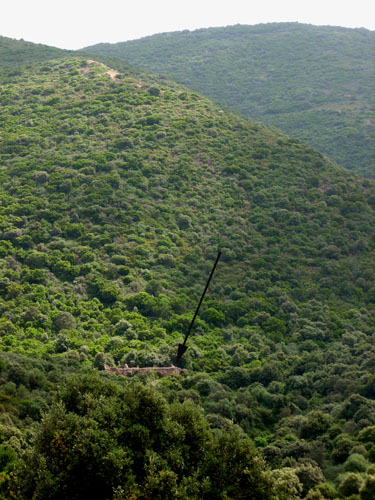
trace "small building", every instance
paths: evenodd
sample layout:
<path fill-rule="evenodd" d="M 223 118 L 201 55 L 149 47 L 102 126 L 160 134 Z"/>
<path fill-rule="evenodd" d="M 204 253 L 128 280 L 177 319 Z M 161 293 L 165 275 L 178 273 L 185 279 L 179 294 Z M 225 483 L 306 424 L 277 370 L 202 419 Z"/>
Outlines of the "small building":
<path fill-rule="evenodd" d="M 112 367 L 104 364 L 104 369 L 115 373 L 127 376 L 128 375 L 132 375 L 136 373 L 142 373 L 155 372 L 161 374 L 162 376 L 179 375 L 182 373 L 187 374 L 188 370 L 174 366 L 173 364 L 168 367 L 160 367 L 156 366 L 148 367 L 129 367 L 125 363 L 125 367 Z"/>

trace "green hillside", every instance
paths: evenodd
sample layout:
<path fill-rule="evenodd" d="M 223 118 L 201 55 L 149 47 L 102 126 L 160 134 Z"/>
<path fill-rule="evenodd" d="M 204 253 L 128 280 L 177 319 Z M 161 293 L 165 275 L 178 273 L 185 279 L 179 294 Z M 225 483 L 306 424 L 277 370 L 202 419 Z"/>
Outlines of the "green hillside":
<path fill-rule="evenodd" d="M 302 142 L 222 110 L 203 96 L 158 77 L 118 73 L 104 65 L 78 57 L 46 62 L 19 71 L 0 89 L 0 311 L 0 364 L 1 396 L 0 499 L 83 499 L 82 469 L 91 499 L 246 499 L 300 499 L 315 487 L 309 498 L 349 498 L 353 491 L 370 492 L 374 482 L 375 430 L 374 272 L 375 184 L 332 163 Z M 156 375 L 126 379 L 102 371 L 104 365 L 165 366 L 175 361 L 177 346 L 184 336 L 218 250 L 224 252 L 181 363 L 190 373 L 162 379 Z"/>
<path fill-rule="evenodd" d="M 0 37 L 0 69 L 13 69 L 20 66 L 27 65 L 46 60 L 56 59 L 62 57 L 66 57 L 73 52 L 41 44 L 37 44 L 21 40 L 17 40 L 1 36 Z"/>
<path fill-rule="evenodd" d="M 325 26 L 316 26 L 293 23 L 274 23 L 252 26 L 240 25 L 161 34 L 117 44 L 100 44 L 84 49 L 95 54 L 106 54 L 123 59 L 145 70 L 167 75 L 188 86 L 249 117 L 279 128 L 289 135 L 302 139 L 343 166 L 369 177 L 375 177 L 375 113 L 374 104 L 375 86 L 375 33 L 364 29 L 353 29 Z"/>
<path fill-rule="evenodd" d="M 25 67 L 29 69 L 34 65 L 45 61 L 63 58 L 70 58 L 75 56 L 76 52 L 52 47 L 42 44 L 38 44 L 22 40 L 18 40 L 0 36 L 0 83 L 6 83 L 12 80 L 13 77 L 21 73 Z M 96 55 L 96 60 L 104 63 L 124 73 L 131 70 L 134 75 L 140 72 L 122 59 L 114 58 L 103 55 Z M 83 57 L 86 55 L 83 52 Z"/>

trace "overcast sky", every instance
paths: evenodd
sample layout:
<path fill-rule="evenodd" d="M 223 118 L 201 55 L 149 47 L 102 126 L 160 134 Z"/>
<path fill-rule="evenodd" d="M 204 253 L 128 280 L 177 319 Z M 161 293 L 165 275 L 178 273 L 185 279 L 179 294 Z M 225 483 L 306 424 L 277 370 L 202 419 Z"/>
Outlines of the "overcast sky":
<path fill-rule="evenodd" d="M 101 42 L 118 42 L 162 32 L 237 24 L 250 24 L 294 21 L 319 25 L 329 25 L 349 27 L 364 27 L 375 31 L 375 9 L 373 0 L 226 0 L 150 0 L 0 0 L 0 35 L 31 41 L 68 49 L 75 49 Z"/>

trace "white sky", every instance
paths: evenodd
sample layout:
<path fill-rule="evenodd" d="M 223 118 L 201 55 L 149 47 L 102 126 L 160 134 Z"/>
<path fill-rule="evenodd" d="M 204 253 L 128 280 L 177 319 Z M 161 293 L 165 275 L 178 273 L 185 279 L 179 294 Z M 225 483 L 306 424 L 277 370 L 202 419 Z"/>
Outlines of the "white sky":
<path fill-rule="evenodd" d="M 118 42 L 162 32 L 237 24 L 250 24 L 294 21 L 319 25 L 329 25 L 349 27 L 364 27 L 375 31 L 375 2 L 370 0 L 226 0 L 54 0 L 0 0 L 0 35 L 70 49 L 75 49 L 101 42 Z"/>

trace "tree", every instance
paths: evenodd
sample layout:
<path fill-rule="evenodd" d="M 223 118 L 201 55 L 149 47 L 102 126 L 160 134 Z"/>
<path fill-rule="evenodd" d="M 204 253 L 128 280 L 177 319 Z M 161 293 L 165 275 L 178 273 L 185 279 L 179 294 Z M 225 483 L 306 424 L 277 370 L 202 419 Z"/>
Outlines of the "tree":
<path fill-rule="evenodd" d="M 343 463 L 347 459 L 350 454 L 351 450 L 355 444 L 355 443 L 348 435 L 344 434 L 340 434 L 335 438 L 334 445 L 334 449 L 332 453 L 332 457 L 336 463 Z"/>
<path fill-rule="evenodd" d="M 316 485 L 325 481 L 324 475 L 321 470 L 318 466 L 311 463 L 301 463 L 296 469 L 296 474 L 300 481 L 303 486 L 302 494 L 306 497 L 307 492 Z"/>
<path fill-rule="evenodd" d="M 55 316 L 54 321 L 54 325 L 57 331 L 59 331 L 65 329 L 74 329 L 76 326 L 76 322 L 72 314 L 66 311 L 62 311 Z"/>
<path fill-rule="evenodd" d="M 204 311 L 204 314 L 202 315 L 204 320 L 210 324 L 216 326 L 222 326 L 225 321 L 225 316 L 223 312 L 216 309 L 212 307 L 210 307 Z"/>
<path fill-rule="evenodd" d="M 276 500 L 299 500 L 302 492 L 303 486 L 300 481 L 296 473 L 295 469 L 289 467 L 285 467 L 280 469 L 276 469 L 271 472 L 271 478 L 273 479 L 276 492 L 277 492 Z"/>
<path fill-rule="evenodd" d="M 301 438 L 308 439 L 315 439 L 326 432 L 331 422 L 330 416 L 320 411 L 313 411 L 308 414 L 303 422 L 301 426 L 300 431 Z"/>
<path fill-rule="evenodd" d="M 272 490 L 271 480 L 260 457 L 255 453 L 251 441 L 232 429 L 227 432 L 213 433 L 203 415 L 202 410 L 191 402 L 169 406 L 152 387 L 129 381 L 124 388 L 98 375 L 87 375 L 70 379 L 60 392 L 58 399 L 37 429 L 32 443 L 24 452 L 15 470 L 11 487 L 19 499 L 62 500 L 68 498 L 74 500 L 85 498 L 96 500 L 122 498 L 162 499 L 166 498 L 184 500 L 192 498 L 206 500 L 223 498 L 246 499 L 250 496 L 255 500 L 271 500 Z"/>
<path fill-rule="evenodd" d="M 255 456 L 253 446 L 249 440 L 240 438 L 238 432 L 233 431 L 227 432 L 219 431 L 217 437 L 214 441 L 205 462 L 203 476 L 207 476 L 210 478 L 211 486 L 209 494 L 203 498 L 212 498 L 218 499 L 233 498 L 240 500 L 246 500 L 250 497 L 254 500 L 266 500 L 272 498 L 272 494 L 270 486 L 272 479 L 264 470 L 264 464 L 259 458 Z"/>
<path fill-rule="evenodd" d="M 348 473 L 340 483 L 338 489 L 339 493 L 344 497 L 348 497 L 354 494 L 358 493 L 363 483 L 363 479 L 361 475 L 353 473 Z"/>
<path fill-rule="evenodd" d="M 352 453 L 348 458 L 345 463 L 344 465 L 344 469 L 349 472 L 365 472 L 369 464 L 362 454 L 356 453 Z"/>

